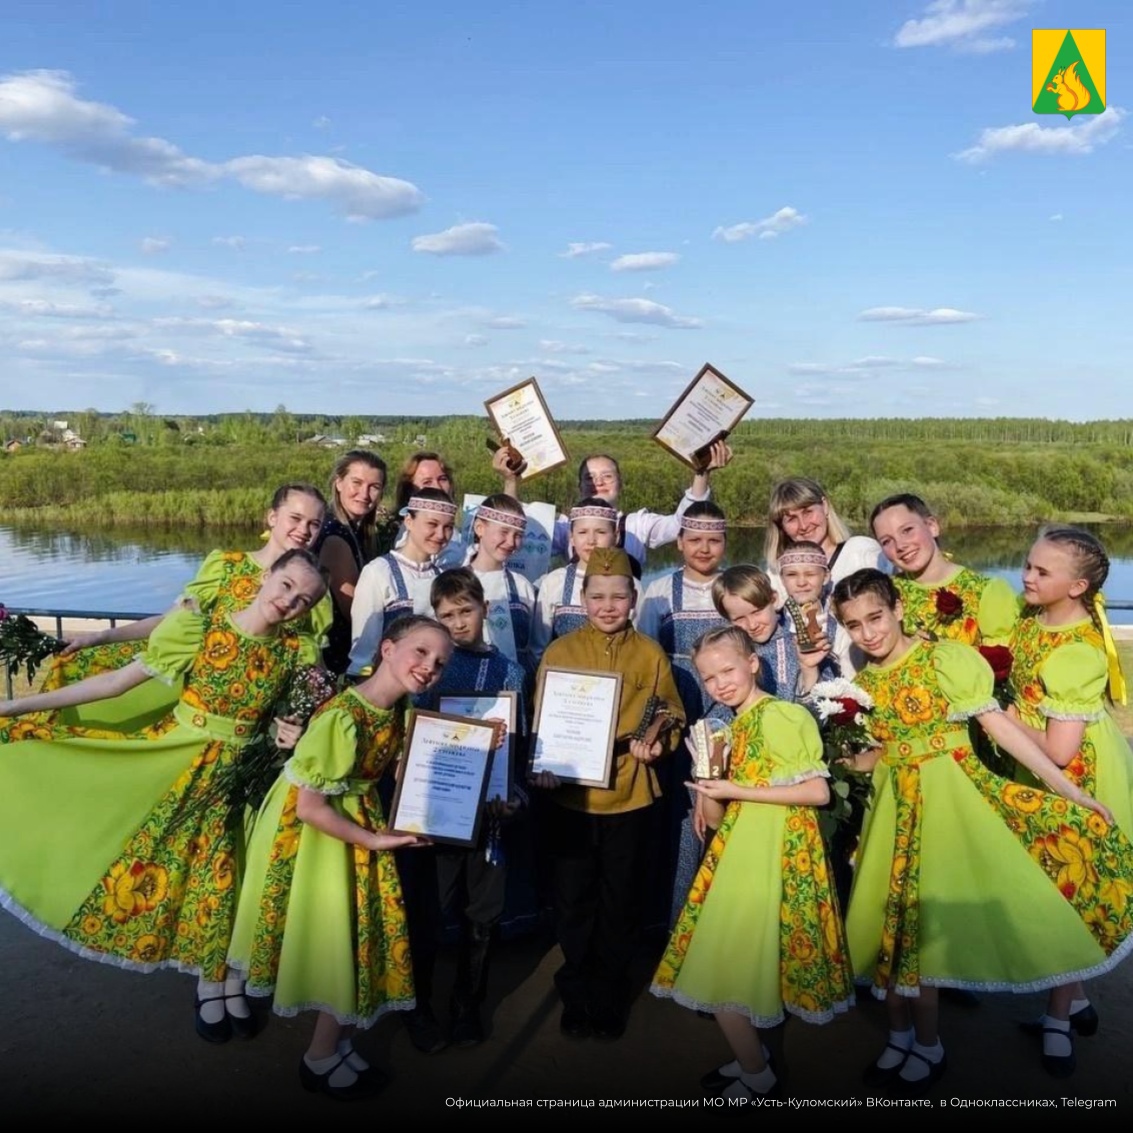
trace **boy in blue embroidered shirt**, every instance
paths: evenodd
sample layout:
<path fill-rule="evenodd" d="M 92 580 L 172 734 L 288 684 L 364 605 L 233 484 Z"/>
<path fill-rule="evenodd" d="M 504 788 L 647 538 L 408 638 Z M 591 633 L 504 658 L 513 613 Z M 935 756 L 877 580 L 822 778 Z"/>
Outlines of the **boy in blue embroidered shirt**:
<path fill-rule="evenodd" d="M 441 697 L 462 694 L 517 693 L 516 732 L 497 752 L 496 758 L 505 757 L 509 741 L 513 756 L 509 798 L 489 798 L 477 847 L 438 846 L 424 858 L 418 850 L 415 860 L 426 872 L 435 865 L 435 876 L 424 879 L 423 891 L 409 909 L 418 1012 L 431 1016 L 429 1005 L 437 945 L 446 912 L 455 907 L 460 925 L 456 980 L 450 1000 L 451 1020 L 450 1041 L 457 1046 L 474 1046 L 486 1037 L 480 1011 L 486 989 L 490 951 L 494 930 L 504 912 L 508 872 L 503 827 L 528 801 L 515 779 L 526 761 L 520 746 L 526 735 L 523 668 L 483 638 L 488 607 L 482 585 L 471 568 L 463 567 L 442 572 L 432 583 L 431 602 L 436 618 L 450 631 L 455 648 L 439 682 L 414 701 L 418 708 L 437 711 Z M 420 912 L 416 934 L 412 913 Z"/>

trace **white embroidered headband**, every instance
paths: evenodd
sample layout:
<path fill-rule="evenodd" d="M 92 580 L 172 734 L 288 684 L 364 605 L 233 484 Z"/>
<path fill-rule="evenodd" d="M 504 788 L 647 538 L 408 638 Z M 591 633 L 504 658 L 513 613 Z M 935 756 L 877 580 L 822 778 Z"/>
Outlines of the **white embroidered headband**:
<path fill-rule="evenodd" d="M 521 532 L 525 530 L 528 518 L 524 515 L 480 505 L 476 512 L 476 518 L 488 522 L 497 524 Z"/>
<path fill-rule="evenodd" d="M 618 521 L 618 513 L 615 508 L 592 505 L 577 506 L 570 509 L 569 520 L 571 524 L 583 518 L 597 518 L 616 525 Z"/>
<path fill-rule="evenodd" d="M 407 504 L 399 513 L 402 517 L 420 511 L 430 511 L 439 513 L 448 517 L 456 517 L 457 508 L 455 504 L 446 500 L 441 500 L 412 496 Z"/>
<path fill-rule="evenodd" d="M 789 565 L 818 565 L 828 569 L 828 562 L 824 553 L 818 551 L 798 550 L 788 550 L 779 556 L 777 562 L 780 569 Z"/>
<path fill-rule="evenodd" d="M 711 517 L 689 517 L 683 514 L 680 518 L 680 530 L 687 531 L 725 533 L 727 528 L 726 519 Z"/>

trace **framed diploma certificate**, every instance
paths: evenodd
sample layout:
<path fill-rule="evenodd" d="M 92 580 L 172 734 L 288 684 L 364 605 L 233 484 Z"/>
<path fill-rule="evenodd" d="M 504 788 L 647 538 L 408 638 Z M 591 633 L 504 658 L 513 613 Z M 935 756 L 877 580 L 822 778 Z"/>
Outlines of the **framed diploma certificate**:
<path fill-rule="evenodd" d="M 510 796 L 515 753 L 518 694 L 512 690 L 492 694 L 477 692 L 457 692 L 440 696 L 438 706 L 441 713 L 483 721 L 501 719 L 505 721 L 508 729 L 506 742 L 492 753 L 485 798 L 489 800 L 498 799 L 507 802 Z"/>
<path fill-rule="evenodd" d="M 709 461 L 711 444 L 725 439 L 746 414 L 754 400 L 711 365 L 706 363 L 667 413 L 652 435 L 653 439 L 668 451 L 698 472 L 704 471 Z"/>
<path fill-rule="evenodd" d="M 569 456 L 535 379 L 531 378 L 485 402 L 485 407 L 501 438 L 517 450 L 526 463 L 519 478 L 526 480 L 567 463 Z"/>
<path fill-rule="evenodd" d="M 562 781 L 606 789 L 611 786 L 614 750 L 622 680 L 621 673 L 545 668 L 541 672 L 536 694 L 530 772 L 550 771 Z"/>
<path fill-rule="evenodd" d="M 435 842 L 467 847 L 475 846 L 478 837 L 483 801 L 492 759 L 493 725 L 461 716 L 417 710 L 410 718 L 405 753 L 401 760 L 389 821 L 389 832 L 424 836 Z"/>

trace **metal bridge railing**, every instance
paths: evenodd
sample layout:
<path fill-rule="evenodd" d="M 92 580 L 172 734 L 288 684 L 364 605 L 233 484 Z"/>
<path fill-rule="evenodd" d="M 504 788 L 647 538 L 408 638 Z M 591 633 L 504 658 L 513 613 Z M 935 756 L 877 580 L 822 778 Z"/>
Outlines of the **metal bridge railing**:
<path fill-rule="evenodd" d="M 25 615 L 33 619 L 47 632 L 53 632 L 56 637 L 64 638 L 64 623 L 70 621 L 91 621 L 108 623 L 111 628 L 122 622 L 128 622 L 140 620 L 153 616 L 154 611 L 141 613 L 133 612 L 20 607 L 6 607 L 9 613 L 15 615 Z M 5 667 L 6 698 L 11 699 L 14 693 L 13 670 L 9 667 Z M 54 623 L 53 630 L 41 625 L 44 618 Z"/>

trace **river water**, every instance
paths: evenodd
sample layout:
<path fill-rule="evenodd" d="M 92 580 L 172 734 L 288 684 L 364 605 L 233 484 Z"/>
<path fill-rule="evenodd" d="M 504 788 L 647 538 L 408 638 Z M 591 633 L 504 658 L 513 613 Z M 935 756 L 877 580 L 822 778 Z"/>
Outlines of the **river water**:
<path fill-rule="evenodd" d="M 159 612 L 169 607 L 209 550 L 217 547 L 253 549 L 258 546 L 259 530 L 126 531 L 117 529 L 97 534 L 51 529 L 0 525 L 0 602 L 9 607 L 137 614 Z M 960 529 L 949 534 L 946 546 L 957 562 L 1006 578 L 1018 589 L 1021 565 L 1036 531 L 1032 528 Z M 1092 528 L 1111 553 L 1111 574 L 1105 590 L 1109 600 L 1133 603 L 1133 526 L 1104 525 Z M 762 562 L 763 530 L 739 528 L 730 533 L 728 562 Z M 651 552 L 645 581 L 680 561 L 674 545 Z M 1111 610 L 1114 623 L 1133 624 L 1133 610 Z"/>

